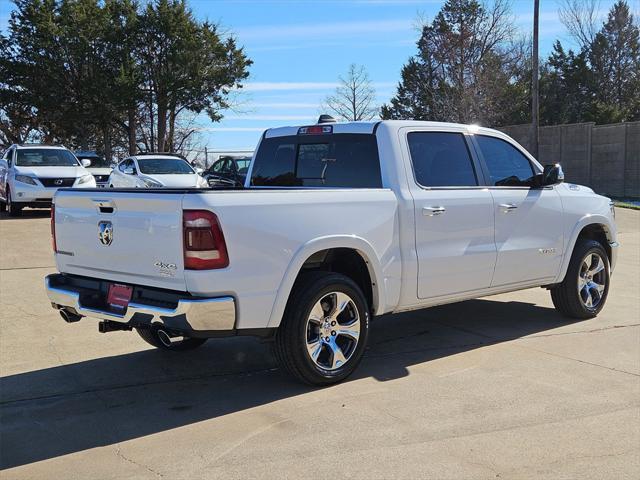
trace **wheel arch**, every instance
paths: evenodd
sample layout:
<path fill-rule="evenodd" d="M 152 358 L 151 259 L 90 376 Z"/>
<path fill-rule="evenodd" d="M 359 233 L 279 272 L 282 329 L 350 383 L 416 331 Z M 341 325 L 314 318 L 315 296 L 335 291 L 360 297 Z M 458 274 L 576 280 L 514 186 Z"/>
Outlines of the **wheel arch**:
<path fill-rule="evenodd" d="M 556 283 L 562 281 L 566 274 L 572 254 L 579 239 L 585 238 L 595 240 L 601 243 L 607 254 L 610 264 L 613 264 L 613 252 L 610 244 L 615 241 L 616 230 L 614 225 L 612 225 L 607 217 L 600 215 L 592 215 L 583 217 L 574 228 L 566 246 L 562 264 Z"/>
<path fill-rule="evenodd" d="M 329 262 L 335 267 L 332 271 L 345 274 L 354 280 L 362 289 L 368 301 L 371 312 L 375 315 L 380 314 L 384 309 L 385 302 L 384 279 L 381 266 L 374 248 L 365 239 L 355 236 L 332 236 L 314 239 L 302 246 L 295 254 L 286 271 L 277 293 L 275 302 L 271 312 L 268 327 L 279 327 L 288 300 L 294 285 L 300 273 L 314 269 L 319 270 L 325 268 Z M 345 264 L 340 260 L 346 260 Z"/>

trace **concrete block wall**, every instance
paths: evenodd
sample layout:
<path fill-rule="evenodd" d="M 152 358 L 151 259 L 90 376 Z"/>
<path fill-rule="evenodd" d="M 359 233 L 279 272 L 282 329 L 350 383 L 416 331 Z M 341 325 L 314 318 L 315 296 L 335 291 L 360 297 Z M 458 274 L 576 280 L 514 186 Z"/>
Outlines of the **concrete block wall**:
<path fill-rule="evenodd" d="M 573 124 L 541 127 L 539 131 L 539 161 L 543 164 L 561 162 L 567 181 L 589 186 L 597 192 L 611 196 L 629 198 L 640 198 L 640 121 L 608 125 L 596 125 L 592 123 Z M 525 148 L 530 148 L 530 124 L 503 127 L 498 128 L 512 137 Z"/>

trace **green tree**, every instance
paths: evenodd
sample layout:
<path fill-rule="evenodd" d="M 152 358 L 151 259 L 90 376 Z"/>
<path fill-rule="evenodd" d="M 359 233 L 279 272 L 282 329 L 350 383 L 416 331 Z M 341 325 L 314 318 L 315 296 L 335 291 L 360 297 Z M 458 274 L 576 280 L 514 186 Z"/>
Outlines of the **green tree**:
<path fill-rule="evenodd" d="M 640 30 L 636 24 L 626 1 L 620 0 L 609 10 L 608 19 L 600 31 L 596 34 L 588 52 L 588 56 L 592 74 L 592 90 L 595 98 L 594 113 L 594 120 L 599 123 L 607 123 L 634 120 L 640 118 Z"/>
<path fill-rule="evenodd" d="M 397 92 L 388 105 L 382 107 L 381 114 L 382 118 L 406 118 L 443 121 L 472 122 L 495 125 L 509 123 L 524 116 L 528 110 L 526 94 L 527 83 L 523 74 L 526 70 L 526 56 L 521 48 L 512 48 L 513 32 L 508 2 L 495 0 L 489 8 L 475 0 L 447 0 L 431 24 L 424 25 L 418 44 L 418 54 L 403 67 Z"/>
<path fill-rule="evenodd" d="M 229 107 L 229 95 L 232 89 L 241 87 L 241 82 L 248 77 L 248 68 L 252 63 L 246 56 L 242 48 L 238 48 L 234 38 L 223 40 L 218 33 L 217 26 L 207 22 L 199 23 L 183 0 L 158 0 L 147 5 L 139 17 L 140 39 L 137 52 L 143 77 L 146 102 L 150 125 L 150 135 L 149 148 L 159 151 L 173 150 L 176 121 L 183 111 L 205 112 L 213 122 L 221 119 L 221 110 Z"/>
<path fill-rule="evenodd" d="M 221 38 L 216 26 L 196 20 L 184 1 L 172 0 L 157 0 L 142 7 L 134 0 L 14 0 L 16 8 L 11 14 L 8 34 L 0 37 L 0 130 L 7 141 L 29 135 L 35 124 L 42 139 L 83 147 L 96 146 L 110 157 L 113 146 L 121 146 L 134 154 L 146 131 L 152 132 L 149 150 L 173 149 L 180 115 L 188 111 L 192 115 L 205 111 L 213 121 L 219 120 L 223 109 L 229 107 L 229 95 L 248 75 L 249 60 L 233 38 Z"/>
<path fill-rule="evenodd" d="M 570 32 L 583 31 L 579 34 L 572 33 L 581 45 L 580 52 L 566 51 L 557 40 L 552 52 L 541 69 L 541 119 L 544 124 L 557 124 L 590 121 L 598 123 L 610 123 L 640 119 L 640 32 L 625 0 L 618 0 L 609 11 L 607 20 L 597 32 L 590 21 L 574 21 L 568 25 Z M 581 13 L 579 3 L 573 2 L 573 18 L 591 18 L 591 14 Z"/>
<path fill-rule="evenodd" d="M 540 120 L 543 125 L 548 125 L 583 122 L 592 120 L 591 102 L 592 98 L 590 83 L 591 74 L 588 65 L 586 52 L 575 53 L 571 50 L 566 52 L 559 41 L 556 41 L 548 60 L 541 66 L 540 79 Z"/>

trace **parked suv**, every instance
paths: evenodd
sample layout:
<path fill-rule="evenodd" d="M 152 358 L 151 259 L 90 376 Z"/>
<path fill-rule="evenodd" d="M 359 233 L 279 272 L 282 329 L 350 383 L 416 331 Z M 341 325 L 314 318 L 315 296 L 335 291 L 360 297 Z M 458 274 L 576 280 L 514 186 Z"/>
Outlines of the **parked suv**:
<path fill-rule="evenodd" d="M 96 199 L 95 192 L 65 189 L 56 195 L 52 226 L 58 273 L 47 277 L 46 286 L 51 303 L 68 323 L 86 317 L 99 320 L 101 332 L 135 329 L 144 340 L 156 347 L 175 351 L 196 348 L 209 338 L 227 335 L 259 335 L 273 338 L 278 361 L 286 370 L 307 383 L 322 385 L 338 382 L 351 374 L 364 354 L 372 317 L 535 287 L 548 288 L 558 313 L 577 320 L 595 317 L 605 305 L 617 255 L 616 226 L 610 200 L 586 187 L 565 183 L 559 164 L 543 166 L 516 142 L 501 132 L 480 127 L 434 122 L 384 121 L 274 128 L 263 134 L 242 189 L 109 190 Z"/>
<path fill-rule="evenodd" d="M 0 162 L 0 209 L 7 210 L 11 216 L 18 216 L 24 207 L 41 208 L 47 208 L 51 206 L 52 198 L 59 187 L 72 187 L 95 188 L 96 184 L 94 178 L 84 167 L 71 151 L 62 146 L 47 146 L 38 144 L 26 145 L 12 145 L 4 154 Z"/>

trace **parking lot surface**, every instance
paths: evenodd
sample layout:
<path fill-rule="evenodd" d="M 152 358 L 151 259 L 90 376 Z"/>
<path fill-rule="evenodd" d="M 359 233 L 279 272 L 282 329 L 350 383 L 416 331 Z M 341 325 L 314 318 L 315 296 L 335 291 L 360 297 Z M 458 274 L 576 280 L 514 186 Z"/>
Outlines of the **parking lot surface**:
<path fill-rule="evenodd" d="M 621 248 L 606 307 L 597 319 L 572 323 L 555 313 L 547 290 L 535 289 L 375 319 L 369 349 L 357 373 L 342 385 L 322 389 L 300 386 L 276 368 L 269 345 L 252 338 L 213 339 L 196 351 L 183 353 L 155 351 L 130 331 L 99 334 L 92 320 L 67 325 L 50 306 L 43 288 L 43 276 L 54 271 L 47 213 L 26 210 L 24 219 L 0 218 L 0 472 L 1 479 L 309 478 L 434 479 L 549 478 L 640 478 L 640 212 L 617 209 Z"/>

